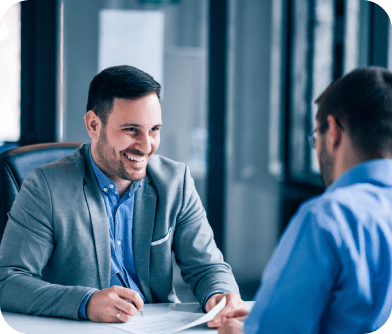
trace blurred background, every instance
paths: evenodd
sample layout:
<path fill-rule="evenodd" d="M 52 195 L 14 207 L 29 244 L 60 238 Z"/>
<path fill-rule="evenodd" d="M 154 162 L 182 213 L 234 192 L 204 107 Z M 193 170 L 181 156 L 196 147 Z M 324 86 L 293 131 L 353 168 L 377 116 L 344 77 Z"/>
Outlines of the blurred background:
<path fill-rule="evenodd" d="M 157 153 L 188 164 L 206 210 L 218 244 L 238 281 L 243 299 L 251 300 L 256 292 L 263 270 L 290 218 L 303 201 L 323 191 L 315 154 L 307 144 L 304 136 L 314 128 L 315 107 L 313 102 L 329 84 L 354 68 L 373 65 L 392 69 L 391 21 L 381 7 L 365 0 L 67 0 L 28 0 L 12 6 L 0 22 L 0 151 L 16 146 L 47 142 L 89 142 L 83 119 L 86 110 L 88 87 L 93 76 L 108 66 L 126 64 L 135 66 L 153 75 L 163 86 L 161 103 L 163 120 L 161 143 Z M 176 288 L 182 302 L 196 301 L 188 287 L 182 283 L 178 267 L 175 271 Z"/>

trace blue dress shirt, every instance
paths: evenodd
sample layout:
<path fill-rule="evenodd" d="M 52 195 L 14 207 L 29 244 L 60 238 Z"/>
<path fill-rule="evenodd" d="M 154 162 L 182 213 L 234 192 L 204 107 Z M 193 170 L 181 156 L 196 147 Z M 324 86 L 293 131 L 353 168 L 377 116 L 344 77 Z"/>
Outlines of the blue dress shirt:
<path fill-rule="evenodd" d="M 333 334 L 368 333 L 375 331 L 385 323 L 391 313 L 392 299 L 392 160 L 381 159 L 366 162 L 352 168 L 341 175 L 322 195 L 310 200 L 303 204 L 292 219 L 263 274 L 263 282 L 256 296 L 256 302 L 244 325 L 244 333 L 329 333 Z"/>
<path fill-rule="evenodd" d="M 104 199 L 109 223 L 111 255 L 111 269 L 110 286 L 117 285 L 122 286 L 115 272 L 119 271 L 130 289 L 138 292 L 145 302 L 145 299 L 139 287 L 139 282 L 136 270 L 133 252 L 132 233 L 135 192 L 141 187 L 143 180 L 139 181 L 134 181 L 121 198 L 117 192 L 117 185 L 105 175 L 96 164 L 93 159 L 90 151 L 90 160 Z M 85 297 L 79 309 L 79 317 L 86 320 L 85 307 L 90 296 L 97 289 L 92 289 Z"/>
<path fill-rule="evenodd" d="M 143 180 L 134 182 L 121 198 L 117 192 L 117 185 L 105 175 L 96 164 L 93 159 L 90 150 L 90 160 L 105 202 L 106 209 L 109 222 L 111 254 L 111 271 L 110 286 L 117 285 L 122 286 L 115 272 L 119 271 L 127 284 L 131 289 L 139 293 L 144 302 L 146 301 L 139 287 L 139 282 L 136 270 L 133 252 L 132 231 L 135 193 L 142 185 Z M 90 297 L 97 289 L 91 289 L 84 298 L 79 308 L 79 317 L 82 319 L 87 319 L 85 309 L 87 302 Z M 206 303 L 213 294 L 229 292 L 220 288 L 209 293 L 206 297 L 203 304 L 203 310 L 205 310 Z"/>

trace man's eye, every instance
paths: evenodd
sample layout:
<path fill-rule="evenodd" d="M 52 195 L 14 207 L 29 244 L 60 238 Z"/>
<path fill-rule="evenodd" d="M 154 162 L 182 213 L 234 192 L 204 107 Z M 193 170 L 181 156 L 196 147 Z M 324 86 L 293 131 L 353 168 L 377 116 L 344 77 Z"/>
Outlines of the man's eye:
<path fill-rule="evenodd" d="M 129 132 L 135 132 L 136 130 L 136 128 L 132 127 L 130 128 L 126 128 L 125 130 Z"/>
<path fill-rule="evenodd" d="M 152 131 L 159 131 L 160 129 L 160 127 L 156 127 L 152 128 Z"/>

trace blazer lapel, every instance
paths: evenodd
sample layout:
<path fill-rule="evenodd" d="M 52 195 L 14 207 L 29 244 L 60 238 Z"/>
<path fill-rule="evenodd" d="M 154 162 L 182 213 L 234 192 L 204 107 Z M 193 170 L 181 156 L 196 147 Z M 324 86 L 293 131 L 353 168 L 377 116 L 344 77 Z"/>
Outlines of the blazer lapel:
<path fill-rule="evenodd" d="M 82 153 L 85 161 L 85 180 L 84 191 L 90 214 L 95 246 L 96 256 L 98 264 L 99 277 L 101 285 L 101 289 L 108 288 L 110 285 L 110 255 L 110 239 L 108 222 L 105 205 L 100 189 L 89 160 L 88 147 L 85 147 Z"/>
<path fill-rule="evenodd" d="M 151 177 L 147 173 L 142 186 L 136 193 L 134 210 L 133 233 L 133 243 L 135 263 L 141 289 L 147 301 L 148 302 L 152 303 L 152 298 L 150 286 L 150 245 L 152 238 L 154 226 L 157 197 L 156 191 L 152 183 Z"/>

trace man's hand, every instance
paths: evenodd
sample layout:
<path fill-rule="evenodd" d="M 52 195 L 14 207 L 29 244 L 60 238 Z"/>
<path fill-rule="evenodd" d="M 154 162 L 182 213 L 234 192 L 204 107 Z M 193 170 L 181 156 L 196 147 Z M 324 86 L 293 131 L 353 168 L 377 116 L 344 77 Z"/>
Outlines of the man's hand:
<path fill-rule="evenodd" d="M 95 291 L 90 297 L 86 305 L 86 315 L 89 320 L 97 322 L 127 322 L 142 309 L 144 303 L 138 292 L 134 291 L 130 289 L 118 286 L 113 286 L 106 289 Z M 136 306 L 129 302 L 127 301 L 132 301 Z"/>
<path fill-rule="evenodd" d="M 243 327 L 241 322 L 248 313 L 248 311 L 244 309 L 238 309 L 234 311 L 227 314 L 226 317 L 227 320 L 224 323 L 222 320 L 222 325 L 219 327 L 218 334 L 239 334 L 243 333 L 242 328 Z"/>
<path fill-rule="evenodd" d="M 208 300 L 206 304 L 206 311 L 208 312 L 220 302 L 223 297 L 226 297 L 226 304 L 224 308 L 217 314 L 213 320 L 207 323 L 208 327 L 217 328 L 229 318 L 232 318 L 237 310 L 244 310 L 246 305 L 244 301 L 240 297 L 237 293 L 226 293 L 224 294 L 220 293 L 211 296 Z"/>
<path fill-rule="evenodd" d="M 239 320 L 235 319 L 228 319 L 227 321 L 220 326 L 218 330 L 218 334 L 239 334 L 243 333 L 242 328 L 242 326 Z"/>

